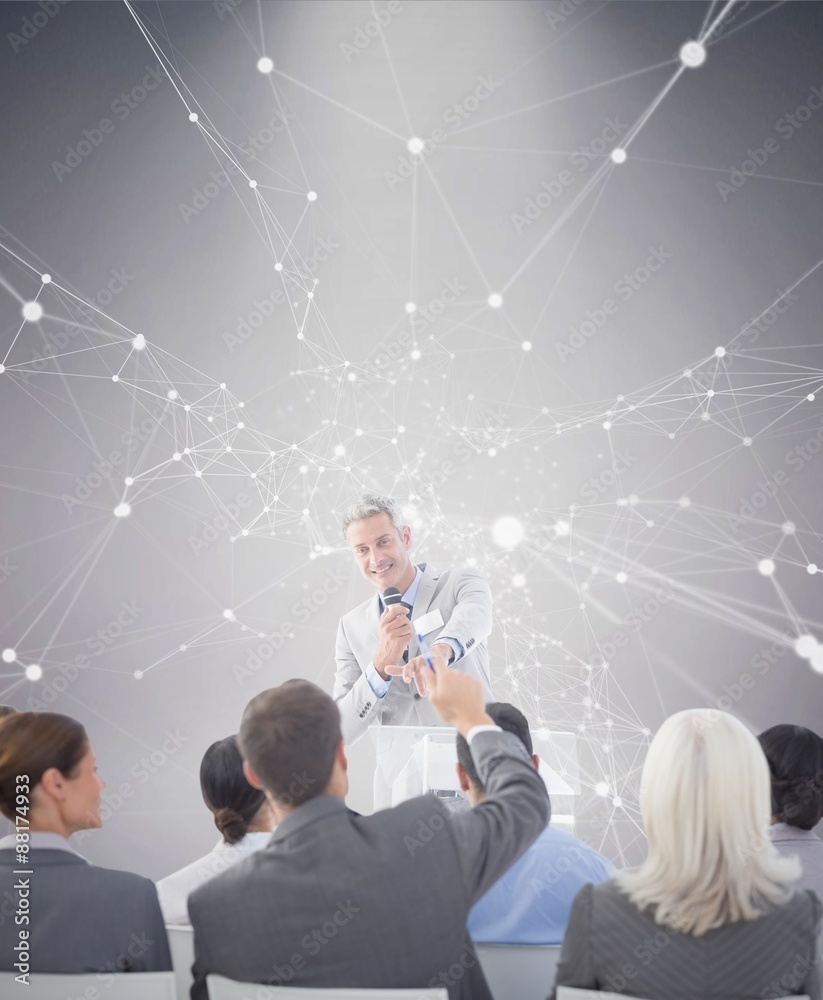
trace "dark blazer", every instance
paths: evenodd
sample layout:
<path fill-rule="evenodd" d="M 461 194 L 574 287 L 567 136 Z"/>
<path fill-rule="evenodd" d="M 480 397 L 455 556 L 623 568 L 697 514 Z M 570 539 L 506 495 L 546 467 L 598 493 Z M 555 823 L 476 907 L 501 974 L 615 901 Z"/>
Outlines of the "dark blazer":
<path fill-rule="evenodd" d="M 821 904 L 811 892 L 796 892 L 785 905 L 773 907 L 756 919 L 728 924 L 697 937 L 655 923 L 652 911 L 640 911 L 612 880 L 597 886 L 586 884 L 575 898 L 557 969 L 555 985 L 604 990 L 658 1000 L 675 1000 L 679 998 L 761 998 L 767 1000 L 806 993 L 812 1000 L 821 1000 Z"/>
<path fill-rule="evenodd" d="M 169 971 L 172 967 L 167 938 L 154 882 L 135 874 L 98 867 L 69 850 L 34 848 L 29 852 L 30 864 L 18 865 L 15 850 L 0 849 L 0 970 L 14 972 L 15 946 L 21 928 L 30 931 L 30 964 L 32 973 L 81 973 Z M 25 878 L 29 880 L 29 925 L 15 925 L 21 891 L 14 886 Z M 26 875 L 14 875 L 14 870 L 27 869 Z"/>
<path fill-rule="evenodd" d="M 491 996 L 465 925 L 470 908 L 534 841 L 549 821 L 550 808 L 546 790 L 519 740 L 510 733 L 488 731 L 475 734 L 470 749 L 489 796 L 478 808 L 452 817 L 434 795 L 419 797 L 369 816 L 359 816 L 336 797 L 320 796 L 301 806 L 279 824 L 269 845 L 194 892 L 189 898 L 189 913 L 195 933 L 194 1000 L 206 1000 L 205 977 L 212 972 L 240 981 L 299 986 L 367 988 L 421 988 L 446 985 L 451 1000 L 489 1000 Z"/>

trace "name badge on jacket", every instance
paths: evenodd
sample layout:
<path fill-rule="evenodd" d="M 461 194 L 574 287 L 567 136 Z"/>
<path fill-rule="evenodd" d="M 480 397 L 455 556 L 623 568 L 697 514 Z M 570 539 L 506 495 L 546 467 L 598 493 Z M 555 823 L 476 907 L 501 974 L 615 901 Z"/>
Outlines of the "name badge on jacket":
<path fill-rule="evenodd" d="M 445 625 L 440 610 L 436 609 L 415 619 L 412 623 L 416 633 L 424 636 L 436 629 Z"/>

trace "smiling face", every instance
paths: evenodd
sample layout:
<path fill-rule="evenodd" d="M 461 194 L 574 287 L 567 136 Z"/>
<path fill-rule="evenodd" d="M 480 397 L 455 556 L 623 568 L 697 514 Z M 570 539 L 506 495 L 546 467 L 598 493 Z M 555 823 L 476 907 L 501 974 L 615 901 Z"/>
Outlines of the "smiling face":
<path fill-rule="evenodd" d="M 414 579 L 415 568 L 410 559 L 411 533 L 409 526 L 405 526 L 401 533 L 393 524 L 388 514 L 380 513 L 351 523 L 346 532 L 346 538 L 363 576 L 382 593 L 389 587 L 396 587 L 402 595 Z"/>

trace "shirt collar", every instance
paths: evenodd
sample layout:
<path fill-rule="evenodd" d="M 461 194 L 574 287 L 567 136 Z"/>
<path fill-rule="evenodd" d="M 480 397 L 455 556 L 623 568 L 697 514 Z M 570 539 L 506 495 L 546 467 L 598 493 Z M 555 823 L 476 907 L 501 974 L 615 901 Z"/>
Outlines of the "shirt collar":
<path fill-rule="evenodd" d="M 416 571 L 415 576 L 408 588 L 401 596 L 401 601 L 413 608 L 420 581 L 423 575 L 420 566 L 415 566 Z M 379 596 L 381 610 L 385 607 L 381 593 Z"/>
<path fill-rule="evenodd" d="M 37 831 L 29 833 L 29 849 L 44 849 L 61 850 L 81 857 L 63 836 L 53 832 Z M 0 850 L 17 848 L 17 834 L 13 833 L 0 840 Z"/>

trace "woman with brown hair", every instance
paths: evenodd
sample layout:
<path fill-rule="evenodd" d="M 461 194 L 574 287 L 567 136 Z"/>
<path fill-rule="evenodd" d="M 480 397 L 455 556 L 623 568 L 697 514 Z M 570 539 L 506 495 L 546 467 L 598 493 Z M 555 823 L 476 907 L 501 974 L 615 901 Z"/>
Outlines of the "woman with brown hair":
<path fill-rule="evenodd" d="M 83 725 L 68 716 L 52 713 L 18 712 L 0 720 L 0 811 L 17 829 L 0 842 L 0 970 L 37 973 L 77 973 L 157 971 L 171 971 L 170 953 L 155 888 L 151 881 L 136 874 L 95 867 L 74 851 L 68 837 L 81 830 L 101 828 L 100 793 L 105 784 L 97 773 L 94 754 Z"/>

